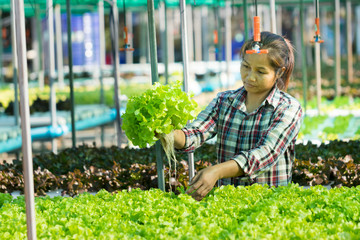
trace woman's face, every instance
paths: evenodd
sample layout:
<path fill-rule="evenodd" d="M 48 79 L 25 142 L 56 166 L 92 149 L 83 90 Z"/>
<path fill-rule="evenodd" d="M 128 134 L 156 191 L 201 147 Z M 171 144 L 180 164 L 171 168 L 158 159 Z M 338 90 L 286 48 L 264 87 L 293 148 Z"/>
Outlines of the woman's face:
<path fill-rule="evenodd" d="M 263 94 L 270 91 L 274 85 L 276 81 L 276 74 L 274 68 L 270 64 L 267 54 L 245 54 L 244 58 L 242 62 L 240 71 L 243 83 L 245 88 L 248 93 L 259 94 Z"/>

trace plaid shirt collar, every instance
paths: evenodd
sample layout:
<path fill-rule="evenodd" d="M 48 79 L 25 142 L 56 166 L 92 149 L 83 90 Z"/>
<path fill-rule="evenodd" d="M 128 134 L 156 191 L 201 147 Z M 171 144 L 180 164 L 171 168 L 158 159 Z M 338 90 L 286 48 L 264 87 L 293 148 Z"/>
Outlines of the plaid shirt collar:
<path fill-rule="evenodd" d="M 245 102 L 247 92 L 243 86 L 228 96 L 228 99 L 231 104 L 234 108 L 238 109 L 246 113 L 246 109 Z M 280 98 L 280 91 L 276 85 L 275 85 L 268 95 L 258 108 L 258 109 L 264 106 L 271 105 L 274 109 L 279 104 Z"/>

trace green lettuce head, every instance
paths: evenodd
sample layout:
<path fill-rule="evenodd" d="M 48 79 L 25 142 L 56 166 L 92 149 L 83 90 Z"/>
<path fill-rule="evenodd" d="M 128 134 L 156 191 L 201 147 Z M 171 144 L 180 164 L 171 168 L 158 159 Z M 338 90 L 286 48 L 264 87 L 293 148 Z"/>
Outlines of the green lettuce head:
<path fill-rule="evenodd" d="M 162 85 L 159 83 L 155 83 L 152 88 L 146 91 L 141 95 L 130 98 L 127 104 L 126 110 L 122 117 L 123 121 L 122 126 L 128 139 L 135 145 L 143 148 L 147 146 L 147 144 L 152 145 L 158 140 L 155 136 L 155 132 L 159 134 L 169 134 L 172 130 L 184 128 L 188 120 L 193 120 L 199 112 L 197 103 L 186 93 L 181 90 L 182 83 L 178 80 L 176 83 L 168 85 Z"/>

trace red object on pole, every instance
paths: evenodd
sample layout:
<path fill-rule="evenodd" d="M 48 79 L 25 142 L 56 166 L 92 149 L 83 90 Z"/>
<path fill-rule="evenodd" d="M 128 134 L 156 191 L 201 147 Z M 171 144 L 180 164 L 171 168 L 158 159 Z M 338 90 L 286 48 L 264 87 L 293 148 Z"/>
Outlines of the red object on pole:
<path fill-rule="evenodd" d="M 253 39 L 255 43 L 254 44 L 251 50 L 246 50 L 246 54 L 267 54 L 268 52 L 268 50 L 266 49 L 260 49 L 261 45 L 261 40 L 260 23 L 260 17 L 258 16 L 254 16 L 254 37 Z"/>
<path fill-rule="evenodd" d="M 129 42 L 128 34 L 128 30 L 126 26 L 124 28 L 124 39 L 125 43 L 123 47 L 119 49 L 121 50 L 119 51 L 134 51 L 134 48 L 131 48 Z"/>
<path fill-rule="evenodd" d="M 315 34 L 314 39 L 310 40 L 311 43 L 316 43 L 314 42 L 322 43 L 325 41 L 321 39 L 320 32 L 320 20 L 317 16 L 315 19 Z"/>
<path fill-rule="evenodd" d="M 260 29 L 260 17 L 258 16 L 254 16 L 254 41 L 259 42 L 260 42 L 260 34 L 261 36 Z"/>
<path fill-rule="evenodd" d="M 218 44 L 218 32 L 219 31 L 215 30 L 213 32 L 213 38 L 214 40 L 213 39 L 214 44 Z"/>

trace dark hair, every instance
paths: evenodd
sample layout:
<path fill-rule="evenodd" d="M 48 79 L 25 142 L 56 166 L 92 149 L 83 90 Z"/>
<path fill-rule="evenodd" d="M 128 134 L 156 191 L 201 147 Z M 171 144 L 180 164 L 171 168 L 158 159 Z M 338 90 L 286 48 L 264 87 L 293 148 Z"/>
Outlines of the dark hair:
<path fill-rule="evenodd" d="M 261 45 L 262 43 L 261 49 L 268 49 L 268 56 L 271 65 L 274 69 L 276 74 L 281 74 L 281 68 L 285 66 L 285 71 L 279 76 L 276 83 L 279 89 L 286 91 L 287 89 L 294 66 L 294 52 L 293 54 L 294 49 L 290 41 L 279 35 L 269 32 L 261 32 Z M 254 43 L 253 38 L 245 42 L 242 47 L 240 51 L 240 58 L 243 59 L 246 53 L 246 50 L 252 49 Z"/>

